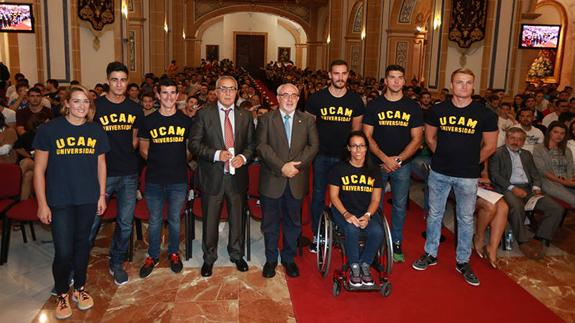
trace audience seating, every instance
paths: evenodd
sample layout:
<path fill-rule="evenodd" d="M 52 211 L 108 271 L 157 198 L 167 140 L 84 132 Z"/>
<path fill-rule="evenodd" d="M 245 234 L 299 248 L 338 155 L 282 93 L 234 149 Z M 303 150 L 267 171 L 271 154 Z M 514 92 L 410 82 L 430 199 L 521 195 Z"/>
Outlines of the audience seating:
<path fill-rule="evenodd" d="M 8 210 L 3 224 L 3 231 L 0 261 L 2 264 L 7 262 L 8 252 L 9 251 L 10 235 L 12 228 L 12 221 L 17 221 L 21 223 L 21 228 L 23 236 L 24 242 L 28 243 L 24 232 L 25 228 L 24 224 L 29 223 L 31 228 L 32 240 L 36 240 L 33 223 L 39 220 L 37 216 L 38 207 L 35 197 L 19 202 Z"/>

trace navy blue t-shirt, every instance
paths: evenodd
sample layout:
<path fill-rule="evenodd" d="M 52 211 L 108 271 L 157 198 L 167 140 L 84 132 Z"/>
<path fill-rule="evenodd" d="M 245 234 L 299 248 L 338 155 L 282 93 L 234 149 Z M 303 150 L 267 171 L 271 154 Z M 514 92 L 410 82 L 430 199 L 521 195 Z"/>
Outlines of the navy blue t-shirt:
<path fill-rule="evenodd" d="M 431 170 L 447 176 L 466 178 L 478 178 L 480 174 L 480 153 L 482 142 L 483 132 L 492 132 L 498 130 L 498 117 L 492 110 L 479 103 L 473 102 L 466 107 L 460 108 L 453 105 L 452 101 L 450 100 L 432 106 L 426 115 L 426 123 L 437 128 L 437 147 L 432 157 Z"/>
<path fill-rule="evenodd" d="M 144 116 L 141 106 L 137 103 L 127 98 L 122 102 L 118 104 L 109 101 L 104 95 L 95 100 L 96 110 L 94 121 L 102 125 L 102 127 L 107 134 L 110 144 L 110 152 L 106 155 L 107 165 L 107 176 L 121 176 L 134 175 L 138 173 L 139 153 L 133 146 L 133 129 L 140 129 Z"/>
<path fill-rule="evenodd" d="M 187 180 L 187 145 L 186 141 L 189 135 L 190 129 L 193 121 L 179 110 L 173 116 L 163 116 L 158 110 L 145 117 L 142 128 L 139 131 L 139 137 L 149 140 L 149 145 L 147 165 L 146 181 L 155 184 L 170 184 L 185 183 Z"/>
<path fill-rule="evenodd" d="M 398 156 L 412 140 L 411 133 L 412 128 L 422 127 L 424 124 L 423 117 L 423 113 L 417 103 L 409 98 L 405 97 L 397 101 L 389 101 L 383 96 L 379 96 L 368 104 L 365 115 L 363 119 L 363 123 L 374 127 L 372 137 L 376 142 L 380 150 L 388 156 Z M 410 162 L 407 159 L 404 163 Z"/>
<path fill-rule="evenodd" d="M 347 144 L 347 138 L 351 130 L 353 118 L 364 115 L 365 107 L 360 96 L 348 90 L 345 95 L 340 98 L 334 97 L 329 91 L 327 87 L 310 96 L 306 106 L 306 111 L 316 116 L 316 125 L 320 142 L 319 153 L 325 155 L 340 158 Z"/>
<path fill-rule="evenodd" d="M 353 166 L 347 161 L 342 161 L 332 168 L 329 175 L 329 185 L 339 186 L 339 197 L 346 210 L 358 217 L 363 216 L 368 210 L 374 188 L 382 188 L 383 184 L 381 174 L 379 168 L 368 168 L 366 167 L 360 168 Z"/>
<path fill-rule="evenodd" d="M 85 123 L 79 126 L 73 125 L 64 117 L 59 117 L 39 127 L 33 142 L 34 149 L 48 152 L 48 163 L 46 173 L 46 196 L 48 205 L 52 207 L 70 205 L 79 205 L 97 203 L 100 193 L 98 178 L 98 156 L 110 150 L 108 139 L 101 126 L 95 123 Z"/>

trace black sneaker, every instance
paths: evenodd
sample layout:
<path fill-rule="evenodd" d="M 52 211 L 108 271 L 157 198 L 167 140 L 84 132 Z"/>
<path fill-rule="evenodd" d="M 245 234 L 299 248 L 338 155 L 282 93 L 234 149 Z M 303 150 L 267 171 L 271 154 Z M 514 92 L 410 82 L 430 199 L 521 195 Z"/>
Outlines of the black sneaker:
<path fill-rule="evenodd" d="M 362 281 L 359 264 L 355 263 L 354 263 L 349 267 L 351 267 L 350 271 L 349 284 L 354 287 L 361 287 L 362 285 Z"/>
<path fill-rule="evenodd" d="M 317 238 L 318 237 L 314 236 L 313 240 L 309 246 L 309 251 L 312 253 L 317 253 Z"/>
<path fill-rule="evenodd" d="M 122 266 L 123 265 L 114 265 L 109 267 L 109 273 L 113 276 L 114 280 L 114 283 L 119 286 L 126 284 L 128 281 L 128 275 L 127 273 Z"/>
<path fill-rule="evenodd" d="M 153 259 L 153 258 L 148 256 L 145 260 L 144 265 L 141 267 L 140 272 L 139 274 L 141 278 L 145 278 L 150 275 L 156 265 L 157 265 L 158 261 Z"/>
<path fill-rule="evenodd" d="M 179 253 L 173 253 L 169 255 L 170 266 L 171 270 L 175 273 L 178 273 L 182 271 L 183 266 Z"/>
<path fill-rule="evenodd" d="M 397 242 L 393 243 L 393 261 L 396 262 L 401 262 L 401 263 L 405 262 L 405 259 L 402 251 L 401 242 Z"/>
<path fill-rule="evenodd" d="M 432 266 L 437 264 L 437 258 L 430 255 L 430 254 L 426 253 L 423 255 L 412 264 L 412 267 L 417 270 L 421 271 L 426 270 L 428 266 Z"/>
<path fill-rule="evenodd" d="M 374 285 L 374 281 L 372 277 L 370 269 L 370 265 L 366 263 L 362 263 L 361 266 L 361 276 L 362 284 L 366 286 L 372 286 Z"/>
<path fill-rule="evenodd" d="M 463 275 L 464 280 L 469 284 L 473 286 L 477 286 L 481 285 L 479 280 L 472 270 L 470 265 L 468 264 L 470 263 L 457 263 L 456 265 L 456 269 L 459 273 Z"/>

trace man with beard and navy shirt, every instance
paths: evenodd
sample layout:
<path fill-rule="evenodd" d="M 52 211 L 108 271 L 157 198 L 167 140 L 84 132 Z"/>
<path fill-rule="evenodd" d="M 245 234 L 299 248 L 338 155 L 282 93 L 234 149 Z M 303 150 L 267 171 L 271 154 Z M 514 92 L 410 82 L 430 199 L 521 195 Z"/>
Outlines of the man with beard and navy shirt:
<path fill-rule="evenodd" d="M 365 108 L 361 97 L 347 89 L 347 80 L 349 76 L 349 65 L 343 60 L 335 60 L 330 65 L 329 77 L 332 82 L 329 86 L 311 95 L 307 103 L 306 111 L 315 116 L 320 145 L 319 151 L 313 163 L 313 188 L 311 205 L 313 242 L 310 246 L 310 251 L 315 253 L 317 249 L 317 233 L 320 216 L 325 206 L 325 196 L 331 168 L 340 161 L 346 147 L 348 134 L 352 131 L 361 130 L 361 123 Z"/>
<path fill-rule="evenodd" d="M 417 102 L 403 95 L 402 89 L 405 84 L 405 69 L 398 65 L 389 65 L 386 69 L 384 82 L 386 86 L 385 94 L 370 102 L 367 107 L 365 116 L 363 120 L 363 130 L 369 141 L 370 150 L 381 166 L 384 185 L 390 180 L 392 195 L 392 216 L 391 233 L 393 245 L 393 261 L 398 262 L 404 262 L 404 256 L 402 250 L 403 230 L 406 214 L 410 184 L 411 164 L 412 157 L 420 147 L 423 140 L 423 114 Z"/>
<path fill-rule="evenodd" d="M 136 201 L 139 156 L 137 152 L 138 142 L 138 132 L 144 117 L 141 106 L 125 96 L 128 82 L 128 68 L 120 62 L 113 62 L 108 64 L 106 71 L 109 89 L 105 96 L 102 96 L 95 100 L 96 110 L 94 121 L 100 124 L 108 136 L 111 149 L 106 155 L 107 165 L 106 197 L 116 193 L 117 205 L 116 225 L 110 249 L 110 273 L 114 278 L 114 282 L 118 285 L 122 285 L 128 282 L 128 275 L 122 266 L 128 250 Z M 90 237 L 91 241 L 94 241 L 101 223 L 100 218 L 96 216 Z"/>

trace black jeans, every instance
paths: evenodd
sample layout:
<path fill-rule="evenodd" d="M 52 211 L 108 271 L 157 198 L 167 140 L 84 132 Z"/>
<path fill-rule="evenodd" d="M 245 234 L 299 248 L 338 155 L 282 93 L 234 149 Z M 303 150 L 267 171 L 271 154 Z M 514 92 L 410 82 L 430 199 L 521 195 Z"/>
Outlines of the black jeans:
<path fill-rule="evenodd" d="M 90 251 L 90 243 L 89 239 L 90 231 L 96 215 L 97 208 L 97 204 L 85 204 L 83 205 L 72 205 L 55 207 L 51 207 L 52 217 L 52 230 L 55 252 L 53 267 L 53 273 L 56 291 L 58 295 L 66 293 L 69 290 L 68 281 L 70 273 L 73 267 L 74 273 L 74 287 L 78 289 L 84 286 L 86 281 L 86 275 Z"/>

